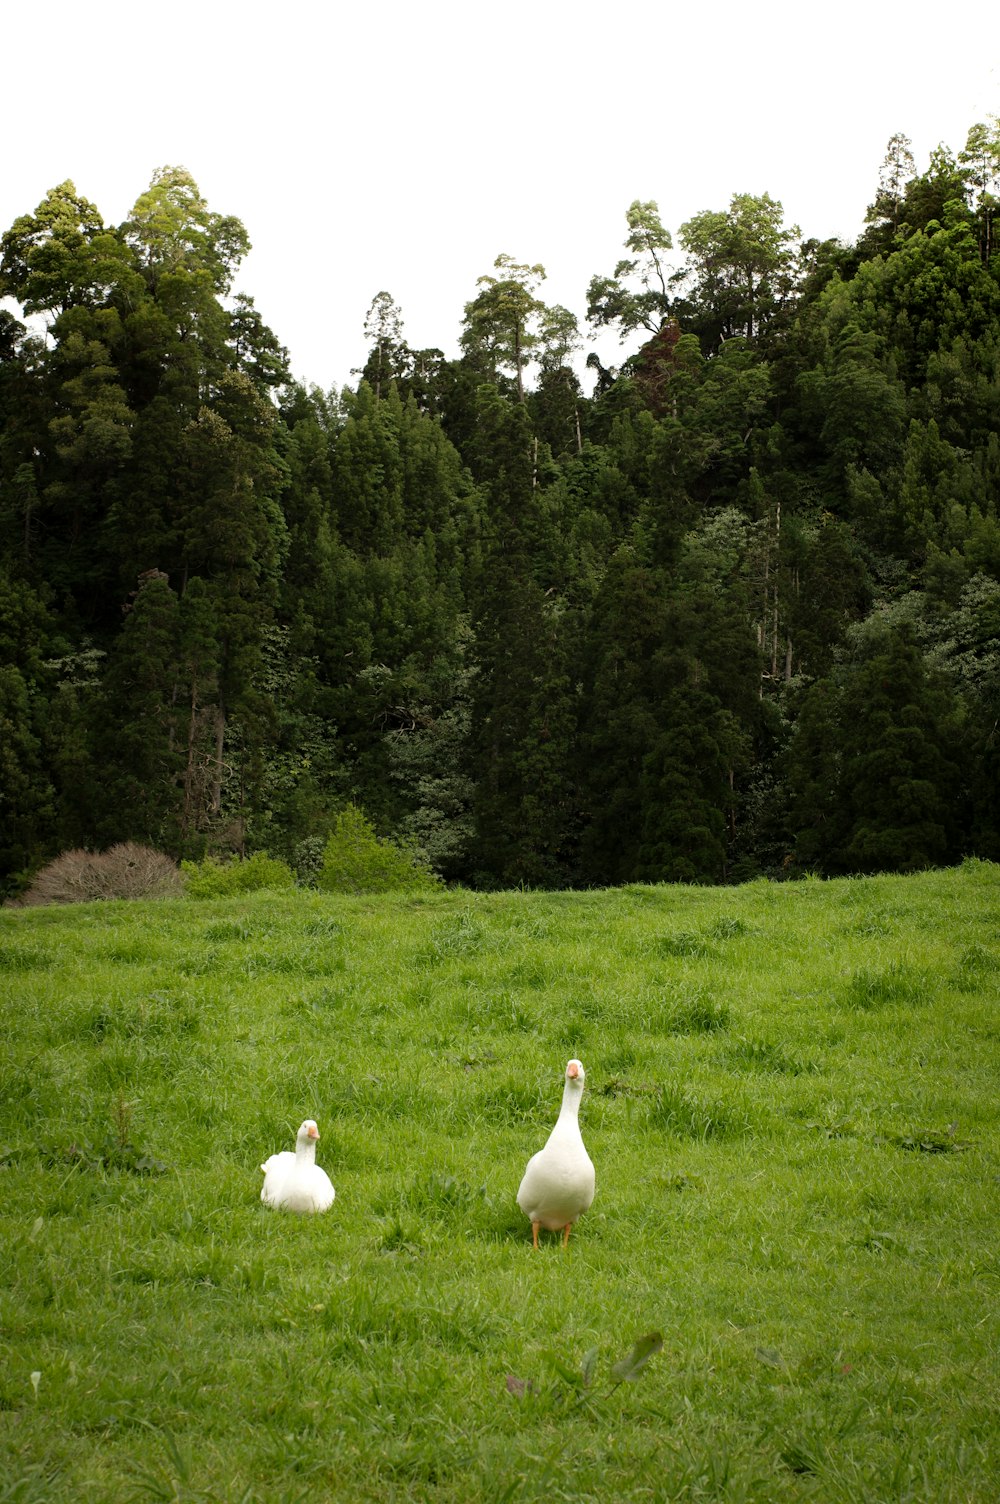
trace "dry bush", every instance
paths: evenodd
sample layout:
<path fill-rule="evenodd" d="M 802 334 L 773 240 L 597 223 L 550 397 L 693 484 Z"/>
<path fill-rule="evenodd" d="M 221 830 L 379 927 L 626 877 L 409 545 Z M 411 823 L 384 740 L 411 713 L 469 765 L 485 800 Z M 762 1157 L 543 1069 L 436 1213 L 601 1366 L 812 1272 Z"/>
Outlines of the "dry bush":
<path fill-rule="evenodd" d="M 121 842 L 102 852 L 90 852 L 80 849 L 65 852 L 39 871 L 18 902 L 20 906 L 34 906 L 55 903 L 69 903 L 111 899 L 130 899 L 178 896 L 184 892 L 184 880 L 178 866 L 167 856 L 149 847 L 132 842 Z"/>

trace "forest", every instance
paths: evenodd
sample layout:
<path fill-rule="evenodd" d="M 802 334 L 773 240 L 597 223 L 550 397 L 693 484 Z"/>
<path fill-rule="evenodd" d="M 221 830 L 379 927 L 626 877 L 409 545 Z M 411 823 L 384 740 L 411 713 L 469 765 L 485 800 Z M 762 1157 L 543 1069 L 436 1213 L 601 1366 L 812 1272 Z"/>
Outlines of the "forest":
<path fill-rule="evenodd" d="M 545 268 L 500 254 L 491 269 L 471 268 L 458 356 L 411 347 L 391 292 L 375 292 L 364 327 L 367 359 L 355 386 L 327 392 L 291 380 L 286 349 L 235 281 L 249 242 L 243 223 L 210 207 L 185 168 L 161 168 L 118 227 L 66 181 L 2 234 L 0 334 L 0 895 L 13 896 L 60 851 L 137 840 L 178 859 L 270 853 L 309 881 L 338 812 L 354 804 L 381 834 L 409 843 L 444 880 L 477 888 L 562 888 L 908 871 L 1000 855 L 1000 260 L 994 216 L 1000 190 L 1000 119 L 992 117 L 918 171 L 907 137 L 892 137 L 856 244 L 808 239 L 770 195 L 742 194 L 671 229 L 653 199 L 626 208 L 621 261 L 591 278 L 584 320 L 544 299 Z M 607 367 L 586 343 L 599 330 L 620 336 L 621 363 Z"/>

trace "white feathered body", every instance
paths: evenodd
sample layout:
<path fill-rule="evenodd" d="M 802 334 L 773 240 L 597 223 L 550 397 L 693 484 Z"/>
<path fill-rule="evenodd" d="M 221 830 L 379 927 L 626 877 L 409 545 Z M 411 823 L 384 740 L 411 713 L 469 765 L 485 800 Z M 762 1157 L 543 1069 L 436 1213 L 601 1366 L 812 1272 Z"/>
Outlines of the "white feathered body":
<path fill-rule="evenodd" d="M 318 1134 L 312 1121 L 308 1119 L 299 1130 L 295 1151 L 282 1151 L 271 1155 L 261 1166 L 265 1178 L 261 1193 L 261 1201 L 271 1207 L 299 1213 L 323 1212 L 331 1206 L 335 1198 L 334 1188 L 326 1172 L 315 1163 L 315 1144 Z"/>
<path fill-rule="evenodd" d="M 517 1194 L 517 1202 L 522 1211 L 531 1221 L 548 1230 L 565 1229 L 589 1209 L 595 1195 L 595 1169 L 584 1145 L 578 1119 L 583 1079 L 567 1077 L 560 1114 L 544 1146 L 529 1160 Z"/>

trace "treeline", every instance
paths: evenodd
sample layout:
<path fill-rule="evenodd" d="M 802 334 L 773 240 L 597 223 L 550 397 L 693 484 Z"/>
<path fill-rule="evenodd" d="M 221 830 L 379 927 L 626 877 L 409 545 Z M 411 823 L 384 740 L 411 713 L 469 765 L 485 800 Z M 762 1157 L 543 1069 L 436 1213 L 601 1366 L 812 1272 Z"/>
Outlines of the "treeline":
<path fill-rule="evenodd" d="M 117 228 L 65 182 L 3 234 L 0 289 L 23 313 L 0 312 L 0 887 L 11 893 L 58 851 L 137 840 L 179 857 L 267 850 L 309 877 L 340 810 L 355 803 L 383 833 L 413 841 L 445 879 L 481 886 L 562 886 L 914 869 L 974 855 L 1000 860 L 1000 259 L 994 217 L 1000 180 L 1000 122 L 994 119 L 917 173 L 906 137 L 894 136 L 858 243 L 805 240 L 770 196 L 741 195 L 669 232 L 654 201 L 630 205 L 623 259 L 587 289 L 587 325 L 618 330 L 624 357 L 616 369 L 586 355 L 596 383 L 587 397 L 575 372 L 585 346 L 575 315 L 543 300 L 544 269 L 500 256 L 466 302 L 459 358 L 407 345 L 401 313 L 387 292 L 374 297 L 365 327 L 369 356 L 356 388 L 326 393 L 290 381 L 286 351 L 233 281 L 249 243 L 241 221 L 211 211 L 187 171 L 164 168 Z"/>

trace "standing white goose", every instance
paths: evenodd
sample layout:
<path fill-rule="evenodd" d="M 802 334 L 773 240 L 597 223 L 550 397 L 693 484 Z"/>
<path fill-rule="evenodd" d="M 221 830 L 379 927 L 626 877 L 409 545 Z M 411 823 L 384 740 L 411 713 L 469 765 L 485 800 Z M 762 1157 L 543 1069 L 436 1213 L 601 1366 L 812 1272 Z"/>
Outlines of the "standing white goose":
<path fill-rule="evenodd" d="M 538 1247 L 539 1227 L 564 1232 L 563 1247 L 567 1245 L 572 1225 L 592 1204 L 595 1191 L 595 1170 L 583 1142 L 579 1126 L 579 1109 L 585 1083 L 585 1071 L 580 1060 L 571 1059 L 566 1066 L 564 1091 L 559 1116 L 544 1147 L 529 1160 L 517 1196 L 518 1206 L 531 1221 L 534 1247 Z"/>
<path fill-rule="evenodd" d="M 260 1199 L 268 1206 L 303 1213 L 323 1212 L 330 1207 L 335 1197 L 334 1187 L 325 1171 L 315 1163 L 315 1147 L 320 1135 L 315 1120 L 305 1120 L 298 1131 L 295 1151 L 282 1151 L 271 1155 L 261 1166 L 265 1178 Z"/>

